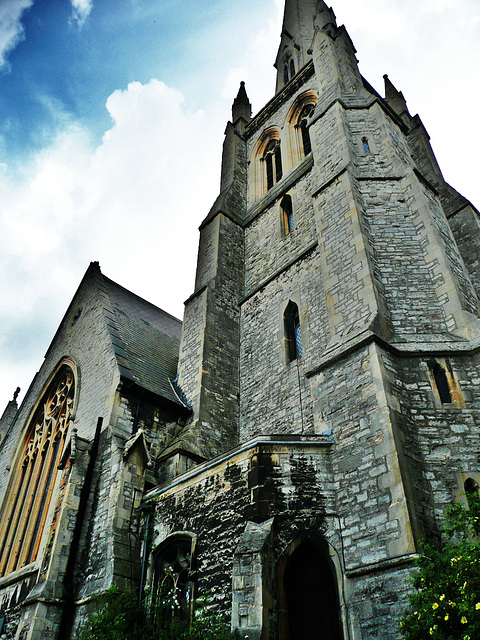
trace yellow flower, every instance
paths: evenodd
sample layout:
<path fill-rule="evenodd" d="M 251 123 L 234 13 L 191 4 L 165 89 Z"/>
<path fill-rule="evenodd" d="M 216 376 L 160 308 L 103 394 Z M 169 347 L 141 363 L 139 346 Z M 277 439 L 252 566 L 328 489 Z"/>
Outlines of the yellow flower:
<path fill-rule="evenodd" d="M 430 627 L 429 632 L 432 636 L 434 632 L 433 628 L 432 627 L 431 629 Z"/>
<path fill-rule="evenodd" d="M 480 608 L 480 602 L 478 604 L 477 602 L 475 606 L 476 610 L 479 610 Z"/>
<path fill-rule="evenodd" d="M 449 600 L 448 604 L 452 607 L 456 607 L 456 603 Z"/>
<path fill-rule="evenodd" d="M 447 613 L 444 618 L 445 621 L 448 621 L 449 617 L 449 614 Z"/>
<path fill-rule="evenodd" d="M 432 607 L 435 611 L 439 606 L 438 603 L 435 602 L 432 606 Z"/>
<path fill-rule="evenodd" d="M 461 619 L 461 623 L 463 624 L 467 624 L 468 621 L 466 617 L 464 615 Z"/>
<path fill-rule="evenodd" d="M 417 616 L 418 614 L 418 613 L 416 610 L 414 613 L 414 616 Z"/>
<path fill-rule="evenodd" d="M 439 601 L 443 601 L 445 598 L 445 594 L 442 594 L 439 599 L 441 600 Z"/>

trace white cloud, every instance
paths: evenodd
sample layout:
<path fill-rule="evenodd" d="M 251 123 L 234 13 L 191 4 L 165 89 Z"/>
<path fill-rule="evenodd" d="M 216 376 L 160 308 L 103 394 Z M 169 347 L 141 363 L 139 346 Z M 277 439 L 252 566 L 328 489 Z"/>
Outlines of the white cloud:
<path fill-rule="evenodd" d="M 0 234 L 4 249 L 0 266 L 0 299 L 3 305 L 0 320 L 0 349 L 2 353 L 0 388 L 4 394 L 19 379 L 28 380 L 37 368 L 75 289 L 90 261 L 98 259 L 104 273 L 127 287 L 179 316 L 183 313 L 183 301 L 192 293 L 199 224 L 208 211 L 218 191 L 220 151 L 223 127 L 218 125 L 218 114 L 189 111 L 180 92 L 157 80 L 144 84 L 132 82 L 125 91 L 115 91 L 106 103 L 114 124 L 95 149 L 86 131 L 77 123 L 71 123 L 59 133 L 48 149 L 37 154 L 23 169 L 21 175 L 13 175 L 6 166 L 0 173 Z M 24 353 L 28 346 L 27 370 L 19 367 L 19 351 Z"/>
<path fill-rule="evenodd" d="M 24 11 L 33 5 L 33 0 L 9 0 L 0 3 L 0 68 L 4 67 L 8 64 L 7 59 L 8 54 L 17 46 L 20 41 L 24 39 L 24 29 L 21 20 Z"/>
<path fill-rule="evenodd" d="M 71 0 L 73 15 L 72 14 L 73 19 L 77 21 L 78 25 L 81 27 L 84 23 L 88 17 L 93 7 L 93 3 L 92 0 Z"/>

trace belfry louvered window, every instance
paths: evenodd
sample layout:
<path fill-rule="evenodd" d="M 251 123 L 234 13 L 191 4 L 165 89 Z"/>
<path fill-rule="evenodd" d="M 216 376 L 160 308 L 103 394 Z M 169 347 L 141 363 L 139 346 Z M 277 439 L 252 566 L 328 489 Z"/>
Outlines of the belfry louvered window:
<path fill-rule="evenodd" d="M 291 56 L 287 56 L 284 61 L 283 74 L 284 84 L 287 84 L 295 75 L 295 64 L 294 60 Z"/>
<path fill-rule="evenodd" d="M 74 404 L 75 387 L 73 371 L 67 365 L 63 365 L 59 370 L 43 396 L 35 413 L 28 426 L 22 448 L 18 455 L 0 514 L 0 577 L 36 561 L 56 479 L 58 467 L 61 458 Z"/>
<path fill-rule="evenodd" d="M 283 174 L 281 154 L 281 149 L 279 140 L 271 140 L 267 146 L 264 156 L 266 170 L 267 186 L 267 190 L 271 189 L 281 179 Z"/>
<path fill-rule="evenodd" d="M 302 139 L 303 151 L 304 155 L 306 156 L 312 151 L 311 142 L 308 126 L 308 118 L 312 113 L 315 105 L 309 104 L 303 108 L 299 120 L 298 125 L 300 126 Z"/>

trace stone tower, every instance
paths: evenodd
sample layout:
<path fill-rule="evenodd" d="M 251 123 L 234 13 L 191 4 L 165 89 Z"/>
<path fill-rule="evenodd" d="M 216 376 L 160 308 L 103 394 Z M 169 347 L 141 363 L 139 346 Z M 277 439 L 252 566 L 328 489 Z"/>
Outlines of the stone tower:
<path fill-rule="evenodd" d="M 385 76 L 385 99 L 360 75 L 354 46 L 345 28 L 337 25 L 333 10 L 320 0 L 287 0 L 278 56 L 275 97 L 253 118 L 243 82 L 225 133 L 220 195 L 200 228 L 200 244 L 195 291 L 186 304 L 179 364 L 179 384 L 192 406 L 193 416 L 168 454 L 206 460 L 170 484 L 154 490 L 158 553 L 176 541 L 195 549 L 196 589 L 224 595 L 225 608 L 242 637 L 282 640 L 311 637 L 311 628 L 329 629 L 325 638 L 395 638 L 405 595 L 406 581 L 423 535 L 437 535 L 445 507 L 459 496 L 468 477 L 478 486 L 479 362 L 480 227 L 477 210 L 444 181 L 420 117 L 410 115 L 404 97 Z M 303 606 L 291 594 L 300 592 Z"/>
<path fill-rule="evenodd" d="M 479 487 L 480 417 L 480 227 L 478 210 L 444 181 L 420 117 L 409 114 L 405 98 L 385 75 L 385 97 L 380 96 L 359 73 L 353 43 L 323 0 L 287 0 L 279 49 L 275 96 L 253 117 L 244 82 L 240 87 L 225 131 L 219 196 L 201 225 L 195 290 L 186 302 L 184 324 L 105 277 L 97 263 L 91 263 L 20 408 L 14 395 L 0 421 L 0 637 L 18 640 L 70 639 L 102 593 L 113 585 L 136 594 L 170 584 L 180 616 L 191 617 L 197 597 L 210 593 L 215 610 L 225 615 L 242 640 L 398 640 L 398 621 L 406 601 L 407 582 L 422 536 L 438 537 L 446 506 Z"/>

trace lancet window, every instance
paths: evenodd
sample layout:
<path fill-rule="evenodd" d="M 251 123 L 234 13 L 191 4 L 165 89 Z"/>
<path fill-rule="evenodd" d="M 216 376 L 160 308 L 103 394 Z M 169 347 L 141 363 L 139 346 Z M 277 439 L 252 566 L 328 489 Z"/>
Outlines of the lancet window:
<path fill-rule="evenodd" d="M 312 151 L 311 143 L 308 126 L 308 118 L 312 113 L 314 108 L 314 104 L 308 104 L 302 109 L 299 120 L 298 125 L 300 128 L 301 133 L 303 150 L 303 154 L 306 156 Z"/>
<path fill-rule="evenodd" d="M 267 190 L 271 189 L 282 177 L 283 173 L 281 153 L 281 149 L 279 140 L 271 140 L 267 146 L 263 158 L 265 164 L 266 174 Z"/>
<path fill-rule="evenodd" d="M 285 335 L 287 347 L 287 353 L 288 361 L 291 362 L 296 360 L 301 357 L 303 352 L 299 313 L 298 307 L 294 302 L 290 301 L 287 306 L 284 315 L 284 321 Z"/>
<path fill-rule="evenodd" d="M 291 196 L 287 194 L 282 200 L 280 205 L 282 216 L 283 234 L 287 235 L 293 232 L 295 224 L 293 210 L 292 200 Z"/>
<path fill-rule="evenodd" d="M 4 501 L 0 514 L 0 577 L 29 564 L 36 560 L 49 509 L 66 438 L 73 411 L 75 392 L 75 381 L 73 372 L 69 366 L 63 365 L 59 370 L 43 396 L 26 430 L 26 436 L 16 462 L 6 494 L 9 499 Z"/>
<path fill-rule="evenodd" d="M 438 393 L 440 400 L 443 404 L 452 403 L 451 393 L 445 369 L 435 360 L 430 360 L 428 364 L 433 377 L 435 382 L 436 389 Z"/>
<path fill-rule="evenodd" d="M 318 97 L 315 91 L 307 91 L 296 98 L 290 110 L 287 119 L 289 126 L 287 130 L 288 140 L 291 153 L 291 159 L 293 167 L 299 163 L 312 152 L 312 146 L 310 134 L 310 125 L 312 120 L 312 116 L 317 103 Z"/>
<path fill-rule="evenodd" d="M 285 86 L 294 76 L 296 72 L 294 59 L 290 53 L 284 58 L 283 69 L 283 78 Z"/>

